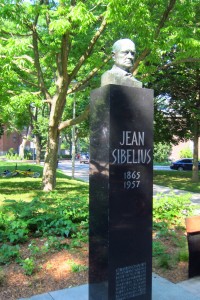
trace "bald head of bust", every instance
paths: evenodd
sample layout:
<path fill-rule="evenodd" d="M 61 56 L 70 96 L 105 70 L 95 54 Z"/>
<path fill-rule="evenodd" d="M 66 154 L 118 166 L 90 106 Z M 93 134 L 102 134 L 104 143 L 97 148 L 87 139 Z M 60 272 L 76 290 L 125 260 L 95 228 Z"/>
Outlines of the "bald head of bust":
<path fill-rule="evenodd" d="M 122 85 L 136 87 L 142 87 L 142 83 L 133 77 L 132 71 L 135 58 L 136 51 L 135 48 L 135 44 L 131 40 L 126 38 L 127 39 L 121 39 L 117 41 L 113 44 L 112 51 L 112 59 L 113 57 L 114 64 L 111 70 L 106 71 L 101 77 L 101 86 L 112 84 Z"/>
<path fill-rule="evenodd" d="M 134 42 L 133 42 L 129 39 L 121 39 L 117 41 L 116 41 L 113 46 L 112 49 L 112 57 L 116 66 L 123 70 L 127 72 L 130 72 L 132 68 L 134 63 L 135 55 L 136 51 Z"/>

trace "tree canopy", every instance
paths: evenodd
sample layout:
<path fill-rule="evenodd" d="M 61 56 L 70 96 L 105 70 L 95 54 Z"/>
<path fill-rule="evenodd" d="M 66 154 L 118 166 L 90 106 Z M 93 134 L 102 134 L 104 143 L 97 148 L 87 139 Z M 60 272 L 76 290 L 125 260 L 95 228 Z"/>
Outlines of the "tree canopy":
<path fill-rule="evenodd" d="M 152 75 L 161 70 L 164 72 L 171 65 L 177 65 L 189 62 L 193 64 L 200 61 L 200 39 L 199 4 L 197 0 L 161 0 L 157 1 L 147 0 L 142 1 L 102 0 L 85 1 L 67 0 L 53 1 L 49 0 L 31 1 L 13 1 L 5 0 L 0 2 L 0 31 L 1 35 L 0 50 L 2 71 L 0 77 L 1 100 L 3 109 L 2 116 L 6 113 L 8 106 L 14 103 L 22 108 L 23 113 L 27 113 L 27 107 L 36 106 L 41 112 L 45 109 L 49 118 L 47 129 L 48 136 L 45 160 L 43 182 L 45 190 L 52 190 L 55 186 L 55 174 L 57 159 L 58 142 L 60 133 L 64 128 L 82 121 L 88 115 L 89 109 L 87 105 L 89 101 L 88 92 L 93 88 L 99 86 L 101 73 L 111 65 L 110 56 L 112 43 L 120 38 L 128 37 L 136 42 L 137 56 L 134 67 L 134 72 L 146 87 L 151 81 Z M 70 114 L 64 113 L 69 93 L 84 90 L 84 105 L 80 105 L 79 115 L 74 119 L 63 119 Z M 170 52 L 174 45 L 179 46 L 179 52 L 173 60 L 168 60 L 163 66 L 163 55 Z M 27 115 L 24 120 L 28 119 L 31 115 Z M 19 112 L 19 120 L 23 119 Z M 76 79 L 76 84 L 70 84 Z M 15 116 L 17 119 L 18 111 Z"/>

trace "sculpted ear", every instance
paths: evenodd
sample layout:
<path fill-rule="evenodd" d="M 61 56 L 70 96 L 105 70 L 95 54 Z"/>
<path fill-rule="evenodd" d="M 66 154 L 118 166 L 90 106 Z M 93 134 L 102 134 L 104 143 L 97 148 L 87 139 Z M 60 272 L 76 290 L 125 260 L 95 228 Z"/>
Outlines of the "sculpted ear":
<path fill-rule="evenodd" d="M 114 62 L 115 60 L 115 53 L 116 52 L 112 51 L 112 58 Z"/>

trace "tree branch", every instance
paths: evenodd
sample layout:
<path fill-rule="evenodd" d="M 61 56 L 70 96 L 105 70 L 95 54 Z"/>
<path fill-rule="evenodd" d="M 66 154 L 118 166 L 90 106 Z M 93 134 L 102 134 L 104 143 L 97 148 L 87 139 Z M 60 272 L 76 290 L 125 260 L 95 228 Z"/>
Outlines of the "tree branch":
<path fill-rule="evenodd" d="M 151 50 L 146 48 L 147 49 L 144 49 L 142 53 L 140 55 L 136 60 L 133 67 L 133 74 L 136 75 L 137 73 L 140 62 L 142 61 L 150 54 Z"/>
<path fill-rule="evenodd" d="M 69 89 L 68 88 L 67 95 L 81 90 L 85 87 L 91 78 L 106 64 L 112 57 L 112 55 L 111 55 L 109 56 L 104 60 L 102 65 L 100 67 L 96 68 L 95 68 L 88 74 L 86 78 L 79 82 L 77 82 L 77 83 L 73 88 Z"/>
<path fill-rule="evenodd" d="M 41 91 L 45 97 L 47 99 L 51 99 L 51 97 L 46 88 L 43 76 L 43 73 L 41 68 L 39 56 L 38 41 L 38 36 L 37 31 L 35 26 L 33 26 L 32 29 L 32 36 L 33 44 L 34 58 L 34 62 L 36 70 L 37 70 L 38 84 Z"/>
<path fill-rule="evenodd" d="M 159 71 L 161 69 L 165 69 L 171 66 L 183 63 L 193 63 L 200 62 L 200 58 L 194 58 L 188 57 L 190 58 L 186 58 L 175 61 L 173 61 L 164 65 L 161 67 L 159 67 Z"/>
<path fill-rule="evenodd" d="M 88 58 L 92 51 L 98 39 L 101 35 L 105 29 L 107 24 L 106 19 L 103 19 L 101 25 L 99 29 L 95 34 L 90 42 L 90 43 L 85 52 L 80 58 L 76 66 L 70 75 L 70 78 L 74 78 L 85 61 Z"/>
<path fill-rule="evenodd" d="M 157 38 L 159 35 L 161 29 L 163 28 L 165 23 L 169 17 L 170 12 L 172 11 L 175 5 L 176 1 L 177 0 L 170 0 L 170 1 L 167 7 L 162 16 L 162 18 L 161 18 L 155 33 L 154 39 L 158 39 Z"/>
<path fill-rule="evenodd" d="M 4 30 L 0 30 L 0 34 L 2 37 L 3 34 L 11 36 L 27 37 L 28 37 L 32 35 L 31 33 L 29 34 L 22 34 L 16 33 L 8 32 Z"/>
<path fill-rule="evenodd" d="M 164 70 L 170 67 L 174 67 L 172 66 L 177 65 L 183 63 L 196 63 L 200 62 L 200 58 L 192 58 L 188 57 L 190 58 L 186 58 L 171 62 L 166 64 L 162 66 L 160 66 L 156 69 L 157 70 L 152 73 L 156 73 L 154 72 L 161 70 Z M 144 78 L 151 75 L 151 73 L 145 73 L 147 74 L 143 74 L 142 77 L 143 78 Z M 177 91 L 178 93 L 178 90 Z"/>
<path fill-rule="evenodd" d="M 27 55 L 23 55 L 21 56 L 15 56 L 14 59 L 24 59 L 32 63 L 33 64 L 34 64 L 34 60 L 32 59 L 33 58 Z"/>
<path fill-rule="evenodd" d="M 155 29 L 154 39 L 157 39 L 159 35 L 162 28 L 164 27 L 165 23 L 169 17 L 170 12 L 172 11 L 175 5 L 176 1 L 177 0 L 170 0 L 170 1 L 163 14 L 159 22 L 156 31 Z M 151 50 L 150 48 L 145 48 L 147 49 L 144 49 L 140 56 L 139 56 L 135 62 L 133 69 L 133 74 L 135 75 L 137 74 L 137 70 L 141 61 L 142 61 L 150 54 Z"/>
<path fill-rule="evenodd" d="M 78 124 L 87 119 L 87 118 L 89 114 L 90 107 L 91 106 L 87 105 L 83 113 L 76 118 L 68 120 L 61 122 L 58 128 L 59 131 L 63 130 L 63 129 L 68 127 L 74 125 Z"/>

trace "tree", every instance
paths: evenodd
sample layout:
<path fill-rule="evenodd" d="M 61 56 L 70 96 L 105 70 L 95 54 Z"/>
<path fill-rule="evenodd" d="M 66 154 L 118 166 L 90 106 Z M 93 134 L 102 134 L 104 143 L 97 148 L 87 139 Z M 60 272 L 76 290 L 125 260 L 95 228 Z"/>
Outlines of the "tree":
<path fill-rule="evenodd" d="M 168 127 L 167 133 L 174 136 L 176 142 L 183 140 L 192 139 L 194 143 L 193 162 L 193 172 L 192 181 L 198 181 L 198 142 L 200 134 L 200 83 L 200 64 L 192 65 L 189 63 L 180 65 L 171 67 L 166 70 L 164 74 L 160 74 L 154 84 L 157 90 L 156 92 L 161 95 L 157 98 L 161 99 L 160 104 L 160 110 L 163 114 Z M 161 126 L 158 119 L 156 126 L 160 128 Z M 175 56 L 176 52 L 172 55 Z"/>
<path fill-rule="evenodd" d="M 42 103 L 49 108 L 48 136 L 43 177 L 44 190 L 51 190 L 55 187 L 56 181 L 55 173 L 57 162 L 58 141 L 61 131 L 69 126 L 76 124 L 85 119 L 89 111 L 89 106 L 85 107 L 75 119 L 64 120 L 64 111 L 68 97 L 72 93 L 85 87 L 86 91 L 99 85 L 100 78 L 97 74 L 101 68 L 104 72 L 105 64 L 110 60 L 110 47 L 116 39 L 127 36 L 136 42 L 138 54 L 134 67 L 134 71 L 146 85 L 151 77 L 151 73 L 158 69 L 162 60 L 163 53 L 169 51 L 171 47 L 177 43 L 181 44 L 182 49 L 174 64 L 184 60 L 199 61 L 199 49 L 198 44 L 199 32 L 197 27 L 197 37 L 193 37 L 197 22 L 194 18 L 199 5 L 197 0 L 192 1 L 186 0 L 179 2 L 175 0 L 144 1 L 100 0 L 87 1 L 61 0 L 56 2 L 45 0 L 27 2 L 23 1 L 7 1 L 1 3 L 1 34 L 3 38 L 1 43 L 3 64 L 6 70 L 10 69 L 17 80 L 12 89 L 13 94 L 17 91 L 19 96 L 23 89 L 28 90 L 32 95 L 38 94 Z M 70 85 L 75 78 L 77 82 L 76 86 Z"/>
<path fill-rule="evenodd" d="M 169 156 L 171 151 L 171 144 L 166 143 L 162 142 L 158 142 L 160 143 L 155 143 L 154 146 L 154 161 L 157 162 L 167 162 L 169 160 Z"/>

